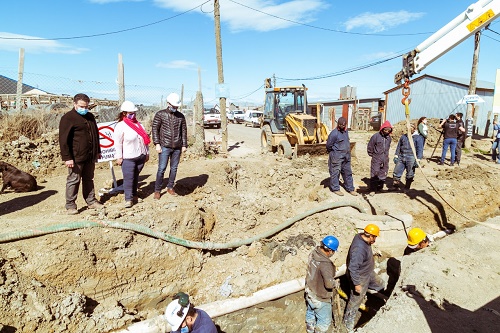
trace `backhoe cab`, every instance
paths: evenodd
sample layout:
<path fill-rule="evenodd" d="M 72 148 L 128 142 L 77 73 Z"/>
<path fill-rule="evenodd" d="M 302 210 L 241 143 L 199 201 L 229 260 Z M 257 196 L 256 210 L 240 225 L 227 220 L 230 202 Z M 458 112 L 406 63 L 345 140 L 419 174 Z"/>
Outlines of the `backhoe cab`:
<path fill-rule="evenodd" d="M 278 87 L 265 89 L 265 103 L 263 116 L 261 122 L 261 147 L 265 150 L 289 157 L 302 155 L 308 153 L 312 155 L 326 154 L 326 141 L 328 137 L 328 130 L 326 126 L 320 122 L 320 110 L 319 105 L 313 106 L 307 106 L 307 88 L 303 86 L 301 87 Z"/>

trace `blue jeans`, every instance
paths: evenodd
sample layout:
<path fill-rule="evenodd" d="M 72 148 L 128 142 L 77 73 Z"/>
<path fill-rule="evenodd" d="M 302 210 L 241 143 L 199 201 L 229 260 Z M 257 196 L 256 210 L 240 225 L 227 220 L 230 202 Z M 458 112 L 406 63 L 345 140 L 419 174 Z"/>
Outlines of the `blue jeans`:
<path fill-rule="evenodd" d="M 340 190 L 339 179 L 340 175 L 342 175 L 343 180 L 346 191 L 350 192 L 354 191 L 353 179 L 352 174 L 350 153 L 346 153 L 330 152 L 328 166 L 329 164 L 330 182 L 329 187 L 331 191 L 335 192 Z"/>
<path fill-rule="evenodd" d="M 394 180 L 401 180 L 401 178 L 405 169 L 406 169 L 406 179 L 413 179 L 414 177 L 415 165 L 415 159 L 413 155 L 407 156 L 401 155 L 398 160 L 398 162 L 395 167 L 393 172 L 393 176 Z"/>
<path fill-rule="evenodd" d="M 123 177 L 123 185 L 125 197 L 125 201 L 132 201 L 134 196 L 137 196 L 138 187 L 139 175 L 143 168 L 145 163 L 146 155 L 141 155 L 135 158 L 129 159 L 123 159 L 122 165 L 121 165 Z"/>
<path fill-rule="evenodd" d="M 168 189 L 173 189 L 175 181 L 178 165 L 180 160 L 181 152 L 181 148 L 172 148 L 162 147 L 162 151 L 159 155 L 159 162 L 158 169 L 156 177 L 155 186 L 155 192 L 161 192 L 165 171 L 169 160 L 170 158 L 170 171 L 167 186 Z"/>
<path fill-rule="evenodd" d="M 500 162 L 500 155 L 498 152 L 499 149 L 500 151 L 500 138 L 496 138 L 492 145 L 492 160 L 495 161 Z"/>
<path fill-rule="evenodd" d="M 450 148 L 451 153 L 451 157 L 450 161 L 452 165 L 455 161 L 455 155 L 457 143 L 457 138 L 445 138 L 443 142 L 443 148 L 441 158 L 441 162 L 444 162 L 448 148 L 449 146 Z"/>
<path fill-rule="evenodd" d="M 314 332 L 327 332 L 332 322 L 332 306 L 331 302 L 323 302 L 317 299 L 312 295 L 306 292 L 306 323 L 307 331 Z"/>
<path fill-rule="evenodd" d="M 423 154 L 425 142 L 425 137 L 419 134 L 420 135 L 413 136 L 414 141 L 417 159 L 421 160 L 423 158 Z"/>

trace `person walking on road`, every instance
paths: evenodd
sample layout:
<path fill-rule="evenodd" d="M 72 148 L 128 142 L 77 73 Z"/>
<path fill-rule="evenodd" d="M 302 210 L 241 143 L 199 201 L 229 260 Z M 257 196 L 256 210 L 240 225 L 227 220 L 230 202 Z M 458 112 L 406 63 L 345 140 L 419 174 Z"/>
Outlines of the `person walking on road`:
<path fill-rule="evenodd" d="M 133 102 L 129 101 L 124 101 L 120 108 L 121 111 L 118 116 L 118 122 L 115 127 L 114 132 L 114 137 L 116 153 L 115 154 L 117 164 L 121 165 L 123 176 L 123 185 L 125 197 L 125 208 L 129 208 L 138 202 L 138 187 L 139 175 L 145 164 L 149 159 L 149 147 L 150 139 L 141 123 L 137 121 L 136 116 L 137 108 Z"/>
<path fill-rule="evenodd" d="M 330 176 L 330 180 L 329 187 L 332 192 L 340 196 L 345 195 L 340 191 L 339 178 L 341 174 L 345 188 L 351 195 L 356 196 L 357 194 L 354 188 L 352 174 L 351 161 L 350 142 L 346 126 L 347 122 L 345 118 L 340 117 L 337 122 L 337 128 L 330 132 L 327 140 L 326 147 L 329 157 L 328 163 Z"/>
<path fill-rule="evenodd" d="M 349 249 L 346 262 L 347 268 L 347 274 L 350 284 L 351 289 L 349 299 L 345 311 L 343 320 L 348 332 L 353 332 L 355 325 L 356 314 L 368 289 L 379 291 L 385 288 L 385 284 L 382 279 L 375 274 L 374 269 L 374 259 L 371 245 L 375 243 L 376 239 L 380 234 L 380 230 L 378 226 L 374 224 L 368 224 L 361 233 L 356 234 Z"/>
<path fill-rule="evenodd" d="M 305 297 L 307 306 L 305 319 L 306 323 L 306 331 L 309 333 L 316 333 L 327 332 L 332 322 L 332 300 L 337 284 L 335 277 L 336 269 L 333 263 L 330 259 L 338 249 L 339 242 L 336 237 L 329 235 L 322 240 L 320 246 L 317 246 L 309 255 L 307 272 L 305 280 Z"/>
<path fill-rule="evenodd" d="M 157 112 L 154 117 L 152 127 L 152 134 L 153 140 L 156 150 L 159 154 L 159 159 L 154 192 L 154 199 L 160 199 L 165 170 L 170 158 L 170 171 L 167 186 L 167 193 L 176 197 L 177 193 L 174 190 L 174 185 L 181 154 L 185 152 L 188 146 L 187 137 L 187 127 L 185 117 L 178 109 L 180 102 L 179 94 L 172 93 L 167 96 L 168 107 Z"/>
<path fill-rule="evenodd" d="M 381 127 L 380 131 L 371 137 L 367 146 L 367 154 L 371 157 L 370 180 L 370 190 L 371 194 L 382 190 L 389 170 L 389 153 L 391 141 L 392 126 L 389 121 L 385 121 Z"/>
<path fill-rule="evenodd" d="M 411 134 L 415 131 L 415 125 L 411 124 L 410 128 L 412 133 L 403 134 L 400 138 L 397 145 L 394 158 L 393 160 L 396 165 L 393 172 L 393 185 L 396 189 L 400 189 L 402 185 L 401 180 L 403 173 L 406 169 L 406 182 L 404 187 L 404 191 L 407 192 L 410 188 L 414 178 L 415 166 L 416 166 L 415 159 L 409 140 L 414 140 L 415 144 L 415 136 Z"/>
<path fill-rule="evenodd" d="M 68 215 L 78 214 L 76 201 L 81 181 L 82 185 L 82 195 L 89 209 L 98 209 L 104 206 L 95 198 L 94 179 L 95 164 L 101 154 L 97 124 L 94 116 L 89 111 L 90 98 L 86 94 L 79 93 L 74 96 L 73 101 L 74 104 L 72 110 L 63 115 L 60 121 L 59 128 L 59 141 L 61 157 L 68 169 L 65 197 L 66 202 L 65 207 Z"/>
<path fill-rule="evenodd" d="M 459 112 L 460 113 L 456 113 L 457 124 L 458 126 L 457 140 L 457 144 L 455 154 L 456 158 L 455 158 L 457 165 L 460 165 L 461 158 L 462 152 L 462 147 L 464 146 L 465 138 L 465 124 L 463 120 L 463 114 Z"/>

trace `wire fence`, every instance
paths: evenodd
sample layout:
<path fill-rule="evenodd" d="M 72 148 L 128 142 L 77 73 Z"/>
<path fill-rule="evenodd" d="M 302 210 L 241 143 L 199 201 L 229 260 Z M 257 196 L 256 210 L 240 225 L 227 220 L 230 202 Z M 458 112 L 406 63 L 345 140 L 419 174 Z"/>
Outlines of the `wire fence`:
<path fill-rule="evenodd" d="M 34 109 L 39 110 L 67 109 L 72 107 L 72 97 L 78 93 L 86 93 L 91 99 L 91 103 L 95 104 L 97 112 L 107 108 L 119 106 L 119 82 L 90 81 L 45 75 L 26 72 L 22 73 L 22 92 L 18 95 L 17 84 L 19 76 L 17 69 L 8 69 L 0 68 L 0 101 L 2 113 L 16 111 L 19 100 L 20 110 Z M 180 89 L 132 84 L 125 83 L 125 99 L 130 100 L 138 105 L 156 111 L 166 107 L 166 96 L 173 91 L 181 95 Z M 186 109 L 192 106 L 186 104 Z"/>

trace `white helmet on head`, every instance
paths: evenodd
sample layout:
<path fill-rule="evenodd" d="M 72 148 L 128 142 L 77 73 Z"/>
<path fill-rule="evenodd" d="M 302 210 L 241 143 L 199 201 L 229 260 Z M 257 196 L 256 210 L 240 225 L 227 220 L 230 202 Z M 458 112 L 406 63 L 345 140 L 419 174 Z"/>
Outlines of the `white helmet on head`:
<path fill-rule="evenodd" d="M 124 101 L 121 106 L 120 109 L 122 112 L 134 112 L 138 111 L 138 109 L 133 102 L 129 101 Z"/>
<path fill-rule="evenodd" d="M 188 307 L 184 307 L 179 304 L 179 300 L 177 299 L 169 303 L 165 311 L 165 316 L 167 321 L 171 327 L 173 332 L 179 329 L 187 314 L 190 306 L 189 302 L 187 306 Z"/>
<path fill-rule="evenodd" d="M 167 102 L 173 106 L 175 107 L 179 107 L 180 103 L 180 98 L 178 94 L 176 93 L 170 93 L 167 97 Z"/>

